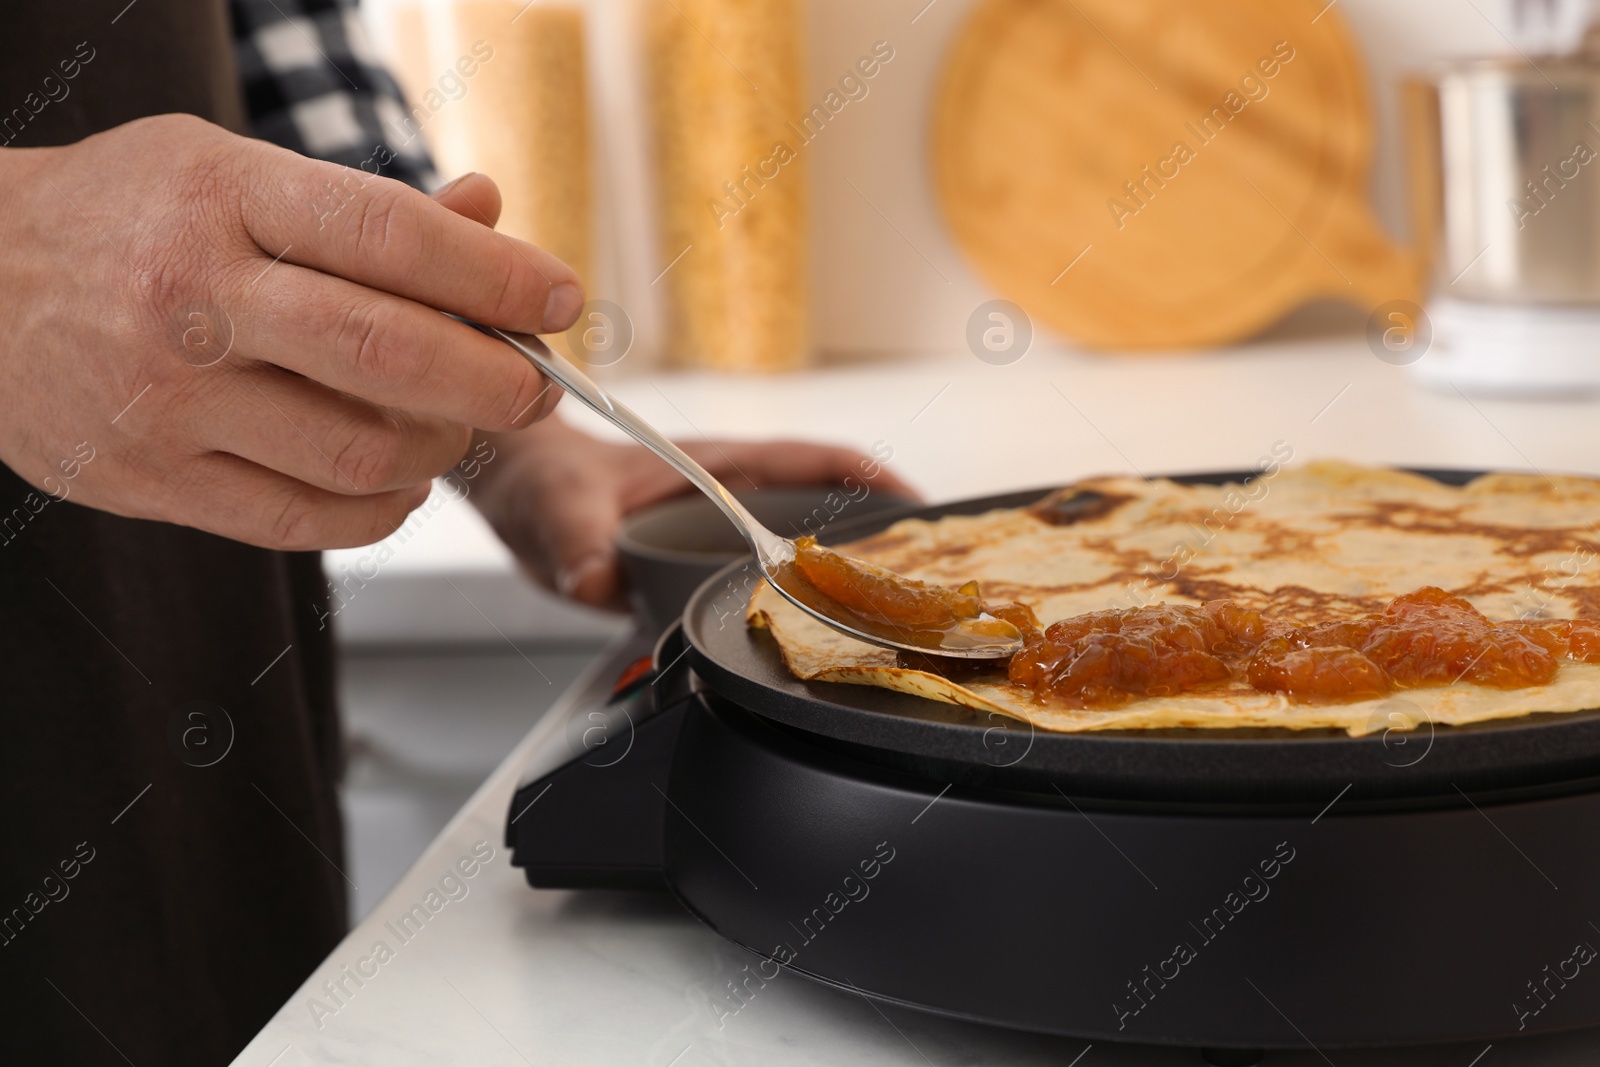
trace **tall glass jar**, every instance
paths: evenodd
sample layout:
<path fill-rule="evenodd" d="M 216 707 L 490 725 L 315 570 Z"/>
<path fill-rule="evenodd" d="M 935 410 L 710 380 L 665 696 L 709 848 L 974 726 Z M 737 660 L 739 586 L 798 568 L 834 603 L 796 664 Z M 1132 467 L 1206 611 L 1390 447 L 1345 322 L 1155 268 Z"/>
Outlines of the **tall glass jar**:
<path fill-rule="evenodd" d="M 478 68 L 472 79 L 461 78 L 460 121 L 450 126 L 451 141 L 459 134 L 461 144 L 441 144 L 442 162 L 487 173 L 500 185 L 504 206 L 498 230 L 541 246 L 573 267 L 586 280 L 593 263 L 593 190 L 585 50 L 586 10 L 579 0 L 456 0 L 451 5 L 452 38 L 462 56 L 435 57 L 436 61 Z"/>
<path fill-rule="evenodd" d="M 656 173 L 661 269 L 656 286 L 664 289 L 667 357 L 675 363 L 734 370 L 783 370 L 801 365 L 808 357 L 808 179 L 804 145 L 789 123 L 803 113 L 802 6 L 798 0 L 645 0 L 643 44 Z"/>

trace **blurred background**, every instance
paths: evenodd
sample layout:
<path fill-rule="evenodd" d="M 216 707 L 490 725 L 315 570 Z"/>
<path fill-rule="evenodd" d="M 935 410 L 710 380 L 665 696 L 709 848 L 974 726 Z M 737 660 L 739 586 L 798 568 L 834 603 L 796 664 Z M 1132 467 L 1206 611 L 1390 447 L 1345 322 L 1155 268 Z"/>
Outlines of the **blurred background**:
<path fill-rule="evenodd" d="M 1403 77 L 1451 57 L 1533 54 L 1577 47 L 1589 6 L 1564 0 L 1341 0 L 1303 3 L 1087 3 L 986 5 L 968 0 L 782 0 L 757 6 L 711 0 L 457 0 L 366 0 L 374 38 L 420 112 L 400 121 L 428 141 L 446 175 L 482 169 L 499 179 L 508 205 L 503 229 L 538 240 L 580 265 L 594 294 L 620 304 L 635 327 L 630 361 L 772 366 L 961 347 L 970 308 L 999 294 L 996 274 L 951 223 L 985 193 L 972 187 L 982 173 L 939 174 L 939 139 L 1008 169 L 1048 164 L 1059 198 L 1034 233 L 1059 271 L 1082 248 L 1115 233 L 1104 205 L 1140 167 L 1118 172 L 1107 146 L 1129 163 L 1157 163 L 1186 132 L 1182 123 L 1208 113 L 1281 40 L 1300 54 L 1265 84 L 1274 94 L 1239 113 L 1235 141 L 1271 142 L 1313 167 L 1303 150 L 1348 137 L 1350 175 L 1291 190 L 1326 197 L 1340 192 L 1370 205 L 1385 235 L 1407 249 L 1412 236 L 1400 87 Z M 801 303 L 805 333 L 779 311 L 748 310 L 744 353 L 687 319 L 741 313 L 705 291 L 718 279 L 742 302 Z M 1217 144 L 1228 170 L 1249 173 L 1244 144 Z M 1178 185 L 1158 193 L 1203 213 L 1207 189 L 1189 195 Z M 493 55 L 469 78 L 454 69 L 476 46 Z M 808 116 L 832 94 L 843 104 L 822 128 Z M 1015 136 L 1048 116 L 1054 137 L 1023 142 Z M 1073 347 L 1072 331 L 1044 327 L 1040 343 Z M 765 166 L 775 142 L 787 142 L 797 158 Z M 702 239 L 654 286 L 657 277 L 697 235 Z M 1370 174 L 1361 157 L 1360 141 L 1372 144 Z M 881 53 L 870 78 L 857 65 Z M 1112 335 L 1093 347 L 1127 343 Z"/>
<path fill-rule="evenodd" d="M 373 46 L 400 76 L 411 110 L 385 116 L 392 143 L 425 140 L 446 178 L 475 169 L 495 177 L 506 201 L 500 229 L 550 248 L 584 274 L 592 303 L 559 345 L 646 417 L 684 437 L 804 436 L 892 450 L 894 468 L 937 499 L 1056 484 L 1097 472 L 1243 469 L 1274 449 L 1394 465 L 1595 469 L 1588 443 L 1600 374 L 1600 181 L 1589 175 L 1600 141 L 1600 87 L 1588 0 L 857 0 L 365 0 Z M 366 548 L 327 554 L 329 578 L 352 592 L 338 613 L 354 749 L 347 803 L 363 913 L 567 682 L 631 621 L 560 605 L 528 584 L 464 500 L 469 482 L 436 493 L 381 571 Z M 601 434 L 606 429 L 564 404 L 561 415 Z"/>

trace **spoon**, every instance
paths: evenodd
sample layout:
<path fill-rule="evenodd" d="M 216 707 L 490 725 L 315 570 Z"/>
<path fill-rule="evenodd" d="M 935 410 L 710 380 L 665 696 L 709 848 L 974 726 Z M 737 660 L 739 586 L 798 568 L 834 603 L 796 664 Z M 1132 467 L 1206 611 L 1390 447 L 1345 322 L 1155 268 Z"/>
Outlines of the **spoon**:
<path fill-rule="evenodd" d="M 717 505 L 748 543 L 763 576 L 780 595 L 813 618 L 850 637 L 886 648 L 963 659 L 994 659 L 1012 656 L 1024 643 L 1016 627 L 985 612 L 973 618 L 955 618 L 937 628 L 899 624 L 890 618 L 867 616 L 838 602 L 809 581 L 796 565 L 797 543 L 773 532 L 757 520 L 720 481 L 644 419 L 611 397 L 572 362 L 554 352 L 536 335 L 510 332 L 462 319 L 464 323 L 511 346 L 557 384 L 674 467 Z M 923 593 L 923 587 L 884 570 L 822 549 L 807 547 L 807 553 L 825 553 L 831 566 L 848 568 L 848 572 L 879 589 L 884 581 Z"/>

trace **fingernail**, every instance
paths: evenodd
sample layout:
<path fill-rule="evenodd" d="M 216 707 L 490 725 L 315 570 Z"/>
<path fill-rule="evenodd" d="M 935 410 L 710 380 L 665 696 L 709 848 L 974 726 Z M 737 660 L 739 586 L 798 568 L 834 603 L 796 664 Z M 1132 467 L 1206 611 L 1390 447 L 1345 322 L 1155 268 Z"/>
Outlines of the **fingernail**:
<path fill-rule="evenodd" d="M 563 283 L 558 285 L 550 292 L 543 315 L 542 324 L 542 332 L 560 332 L 565 330 L 575 322 L 583 304 L 583 290 L 573 283 Z"/>
<path fill-rule="evenodd" d="M 478 172 L 474 171 L 469 171 L 448 182 L 434 191 L 433 196 L 437 197 L 449 191 L 468 178 L 473 176 Z"/>
<path fill-rule="evenodd" d="M 586 557 L 571 565 L 562 569 L 558 575 L 556 584 L 558 592 L 565 597 L 571 598 L 582 584 L 591 575 L 610 566 L 610 559 L 602 554 L 595 554 Z"/>

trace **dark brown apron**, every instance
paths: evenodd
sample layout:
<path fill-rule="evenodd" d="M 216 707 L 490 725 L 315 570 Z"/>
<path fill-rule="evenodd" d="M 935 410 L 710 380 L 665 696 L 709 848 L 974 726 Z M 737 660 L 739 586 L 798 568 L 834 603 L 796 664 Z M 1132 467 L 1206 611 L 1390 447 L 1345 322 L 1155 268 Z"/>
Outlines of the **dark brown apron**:
<path fill-rule="evenodd" d="M 0 1064 L 225 1065 L 284 1002 L 345 931 L 347 892 L 335 784 L 340 762 L 329 633 L 318 626 L 326 598 L 317 555 L 269 552 L 167 524 L 124 519 L 66 502 L 51 502 L 0 466 L 0 940 Z M 23 147 L 64 144 L 139 116 L 189 111 L 239 131 L 244 124 L 224 0 L 79 0 L 73 4 L 7 3 L 0 41 L 0 142 Z M 33 358 L 13 349 L 0 358 Z"/>

